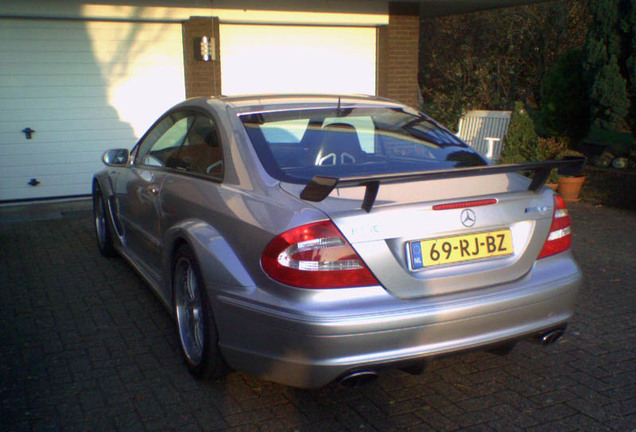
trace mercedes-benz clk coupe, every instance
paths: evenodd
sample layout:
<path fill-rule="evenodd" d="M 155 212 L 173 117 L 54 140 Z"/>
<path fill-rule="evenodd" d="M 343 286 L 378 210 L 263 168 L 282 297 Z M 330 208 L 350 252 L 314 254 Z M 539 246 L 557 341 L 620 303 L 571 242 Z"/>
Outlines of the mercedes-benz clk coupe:
<path fill-rule="evenodd" d="M 325 95 L 262 95 L 191 99 L 172 108 L 156 122 L 132 149 L 113 149 L 104 154 L 105 169 L 93 177 L 94 220 L 99 247 L 104 255 L 120 254 L 141 274 L 174 316 L 185 364 L 193 375 L 212 379 L 232 368 L 287 385 L 314 388 L 339 380 L 347 385 L 365 382 L 385 368 L 399 368 L 416 374 L 429 359 L 475 349 L 505 352 L 523 338 L 553 342 L 562 334 L 573 313 L 581 275 L 571 252 L 571 221 L 562 199 L 543 184 L 552 169 L 574 170 L 582 161 L 552 161 L 496 166 L 425 115 L 399 103 L 377 97 Z"/>

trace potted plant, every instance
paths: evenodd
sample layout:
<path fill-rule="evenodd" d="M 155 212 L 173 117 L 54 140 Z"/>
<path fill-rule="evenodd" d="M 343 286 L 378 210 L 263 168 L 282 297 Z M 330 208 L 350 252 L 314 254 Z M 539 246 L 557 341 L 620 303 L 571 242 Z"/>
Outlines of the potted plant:
<path fill-rule="evenodd" d="M 574 176 L 559 176 L 557 191 L 563 198 L 567 202 L 576 202 L 580 201 L 580 195 L 581 189 L 586 177 L 583 172 L 581 174 Z M 566 149 L 560 156 L 561 159 L 574 158 L 582 158 L 585 156 L 581 153 L 573 150 Z"/>
<path fill-rule="evenodd" d="M 538 137 L 536 145 L 532 157 L 532 161 L 554 160 L 561 159 L 561 155 L 567 150 L 567 144 L 565 139 L 553 137 L 547 138 Z M 545 184 L 554 190 L 558 190 L 558 185 L 562 177 L 555 168 L 551 172 Z"/>

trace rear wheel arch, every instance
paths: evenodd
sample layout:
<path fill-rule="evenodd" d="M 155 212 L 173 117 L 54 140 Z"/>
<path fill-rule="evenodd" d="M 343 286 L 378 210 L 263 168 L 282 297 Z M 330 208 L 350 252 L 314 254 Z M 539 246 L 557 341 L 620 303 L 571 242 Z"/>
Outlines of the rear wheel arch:
<path fill-rule="evenodd" d="M 178 237 L 173 240 L 169 249 L 169 254 L 167 258 L 168 268 L 167 268 L 169 284 L 169 289 L 170 297 L 173 307 L 174 305 L 174 274 L 176 262 L 176 255 L 178 250 L 183 246 L 187 246 L 191 248 L 191 246 L 184 237 Z"/>
<path fill-rule="evenodd" d="M 170 250 L 169 260 L 171 269 L 172 272 L 174 269 L 175 260 L 176 254 L 180 247 L 184 245 L 191 247 L 190 245 L 185 238 L 181 237 L 177 237 L 172 243 Z"/>
<path fill-rule="evenodd" d="M 174 286 L 175 267 L 177 263 L 177 259 L 178 251 L 183 247 L 188 247 L 197 263 L 199 273 L 213 312 L 214 314 L 214 290 L 216 283 L 215 279 L 209 276 L 210 273 L 215 274 L 207 270 L 202 267 L 201 263 L 208 262 L 210 258 L 203 252 L 198 249 L 196 240 L 190 237 L 189 233 L 184 231 L 171 240 L 167 249 L 169 251 L 166 259 L 167 265 L 166 271 L 168 275 L 170 299 L 174 309 Z"/>

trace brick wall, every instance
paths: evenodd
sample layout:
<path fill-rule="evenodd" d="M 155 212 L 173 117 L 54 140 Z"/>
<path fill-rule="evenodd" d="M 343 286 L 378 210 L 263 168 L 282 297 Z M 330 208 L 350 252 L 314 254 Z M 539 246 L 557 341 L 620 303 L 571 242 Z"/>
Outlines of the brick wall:
<path fill-rule="evenodd" d="M 216 96 L 221 94 L 220 42 L 219 37 L 219 22 L 217 17 L 191 17 L 189 20 L 183 23 L 183 37 L 185 78 L 186 96 L 188 98 L 200 96 Z M 194 50 L 200 47 L 195 47 L 194 39 L 201 36 L 214 37 L 215 42 L 216 60 L 206 62 L 194 59 Z"/>
<path fill-rule="evenodd" d="M 390 2 L 389 7 L 389 24 L 378 29 L 377 68 L 377 95 L 396 100 L 416 108 L 418 107 L 418 95 L 419 91 L 418 80 L 419 19 L 419 3 Z"/>
<path fill-rule="evenodd" d="M 417 108 L 419 91 L 418 82 L 419 16 L 419 3 L 391 2 L 389 6 L 389 24 L 378 29 L 377 66 L 377 95 L 396 100 L 411 106 Z M 221 95 L 221 60 L 218 17 L 191 17 L 183 26 L 185 80 L 187 97 Z M 216 60 L 209 62 L 196 61 L 194 57 L 194 37 L 214 36 L 216 48 Z"/>

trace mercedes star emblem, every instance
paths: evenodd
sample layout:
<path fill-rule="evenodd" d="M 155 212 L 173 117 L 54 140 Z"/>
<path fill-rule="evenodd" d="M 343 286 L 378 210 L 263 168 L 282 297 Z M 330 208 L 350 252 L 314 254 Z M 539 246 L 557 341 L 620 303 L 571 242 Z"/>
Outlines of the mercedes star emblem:
<path fill-rule="evenodd" d="M 475 225 L 476 221 L 476 216 L 474 212 L 470 209 L 464 209 L 461 214 L 460 219 L 462 223 L 465 227 L 471 227 Z"/>

